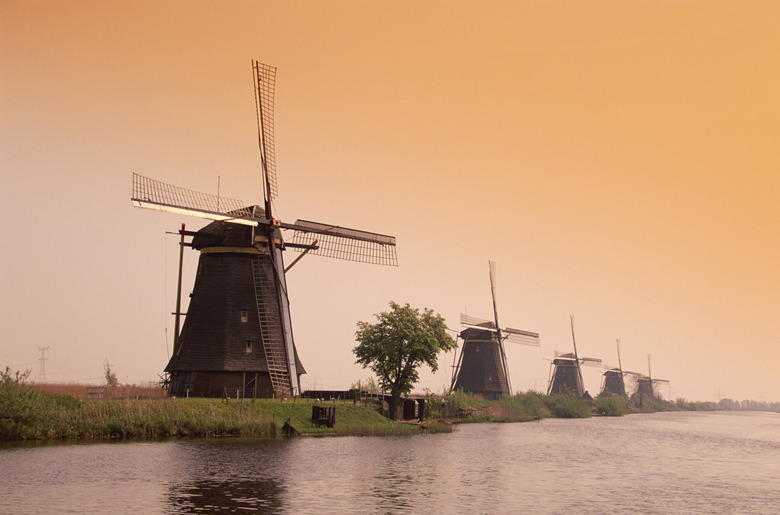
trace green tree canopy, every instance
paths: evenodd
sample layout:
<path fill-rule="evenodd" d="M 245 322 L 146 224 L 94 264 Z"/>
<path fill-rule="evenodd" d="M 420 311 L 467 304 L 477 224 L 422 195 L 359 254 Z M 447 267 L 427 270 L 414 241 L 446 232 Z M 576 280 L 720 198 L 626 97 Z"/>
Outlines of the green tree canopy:
<path fill-rule="evenodd" d="M 390 301 L 390 311 L 376 314 L 377 323 L 372 324 L 361 321 L 357 323 L 356 340 L 360 344 L 352 350 L 357 358 L 356 362 L 371 369 L 376 375 L 383 390 L 389 391 L 391 395 L 390 410 L 394 419 L 400 395 L 410 392 L 419 379 L 418 368 L 425 363 L 434 372 L 438 370 L 437 356 L 442 351 L 448 351 L 457 348 L 454 339 L 447 333 L 444 318 L 427 308 L 422 311 L 411 307 L 408 303 L 403 306 Z"/>

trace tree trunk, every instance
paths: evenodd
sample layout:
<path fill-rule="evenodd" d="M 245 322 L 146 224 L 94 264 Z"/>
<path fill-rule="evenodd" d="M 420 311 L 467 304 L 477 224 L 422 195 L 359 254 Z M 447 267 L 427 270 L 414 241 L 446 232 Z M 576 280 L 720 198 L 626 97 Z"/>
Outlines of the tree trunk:
<path fill-rule="evenodd" d="M 397 415 L 400 398 L 400 393 L 395 392 L 391 392 L 391 396 L 389 404 L 389 418 L 392 420 L 397 420 Z"/>

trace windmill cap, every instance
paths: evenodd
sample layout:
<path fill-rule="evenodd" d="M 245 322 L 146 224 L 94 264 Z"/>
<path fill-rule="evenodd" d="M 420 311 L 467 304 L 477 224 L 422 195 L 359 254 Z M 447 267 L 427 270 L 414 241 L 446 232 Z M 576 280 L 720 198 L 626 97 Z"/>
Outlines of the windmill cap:
<path fill-rule="evenodd" d="M 193 237 L 192 244 L 192 248 L 199 250 L 209 247 L 230 246 L 252 246 L 253 232 L 255 228 L 251 226 L 223 221 L 215 221 L 200 229 Z M 248 206 L 239 210 L 229 212 L 229 214 L 235 214 L 242 217 L 265 218 L 264 208 L 256 205 L 253 206 Z"/>

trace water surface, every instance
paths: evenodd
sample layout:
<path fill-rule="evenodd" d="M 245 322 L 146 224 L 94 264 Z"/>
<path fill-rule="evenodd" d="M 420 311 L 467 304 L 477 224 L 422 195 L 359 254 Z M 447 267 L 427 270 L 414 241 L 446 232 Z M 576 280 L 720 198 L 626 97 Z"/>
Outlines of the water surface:
<path fill-rule="evenodd" d="M 284 440 L 226 439 L 74 444 L 16 444 L 0 447 L 0 513 L 231 513 L 260 512 L 287 513 L 378 513 L 393 512 L 442 513 L 777 513 L 780 505 L 780 413 L 665 413 L 579 420 L 554 419 L 522 424 L 478 424 L 458 426 L 453 434 L 406 437 L 333 437 Z"/>

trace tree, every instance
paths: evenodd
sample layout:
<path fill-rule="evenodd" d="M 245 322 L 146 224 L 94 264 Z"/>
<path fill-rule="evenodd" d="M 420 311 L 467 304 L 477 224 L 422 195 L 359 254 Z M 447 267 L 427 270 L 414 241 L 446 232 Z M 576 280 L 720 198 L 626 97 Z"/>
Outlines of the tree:
<path fill-rule="evenodd" d="M 350 387 L 350 390 L 357 390 L 368 393 L 373 394 L 379 394 L 381 391 L 380 386 L 376 382 L 373 376 L 369 376 L 366 380 L 354 382 Z"/>
<path fill-rule="evenodd" d="M 118 386 L 118 380 L 116 375 L 111 369 L 110 364 L 106 357 L 104 363 L 105 379 L 107 385 L 113 387 Z"/>
<path fill-rule="evenodd" d="M 425 363 L 435 373 L 438 369 L 437 357 L 439 352 L 452 350 L 457 347 L 453 338 L 447 334 L 445 320 L 426 307 L 423 311 L 410 307 L 408 303 L 403 306 L 391 301 L 389 312 L 374 314 L 378 321 L 374 324 L 361 321 L 357 323 L 356 340 L 360 344 L 352 350 L 357 358 L 356 362 L 371 369 L 376 375 L 383 390 L 389 391 L 391 396 L 390 407 L 391 418 L 395 418 L 400 396 L 411 391 L 413 386 L 419 379 L 418 368 Z"/>

